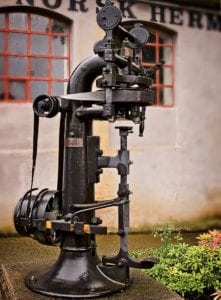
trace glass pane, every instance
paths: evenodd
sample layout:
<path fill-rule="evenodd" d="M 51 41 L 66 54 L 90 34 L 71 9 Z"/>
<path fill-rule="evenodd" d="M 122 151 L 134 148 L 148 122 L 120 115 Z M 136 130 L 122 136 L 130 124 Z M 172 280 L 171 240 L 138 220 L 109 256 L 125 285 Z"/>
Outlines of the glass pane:
<path fill-rule="evenodd" d="M 63 78 L 61 79 L 67 78 L 68 74 L 68 62 L 67 60 L 59 59 L 52 59 L 51 61 L 52 77 L 55 78 Z"/>
<path fill-rule="evenodd" d="M 67 33 L 69 28 L 68 25 L 65 24 L 56 20 L 52 20 L 52 29 L 51 29 L 53 33 Z"/>
<path fill-rule="evenodd" d="M 163 84 L 172 84 L 172 69 L 168 67 L 162 67 L 164 68 L 160 69 L 160 83 Z"/>
<path fill-rule="evenodd" d="M 48 82 L 46 81 L 31 81 L 31 99 L 33 100 L 38 96 L 42 94 L 48 94 Z"/>
<path fill-rule="evenodd" d="M 156 41 L 156 36 L 155 32 L 149 32 L 149 36 L 148 43 L 155 43 Z M 148 31 L 148 28 L 147 29 Z"/>
<path fill-rule="evenodd" d="M 0 14 L 0 28 L 5 28 L 5 15 L 4 14 Z"/>
<path fill-rule="evenodd" d="M 156 61 L 156 51 L 155 47 L 149 46 L 142 48 L 142 61 L 146 63 L 155 63 Z"/>
<path fill-rule="evenodd" d="M 33 77 L 48 77 L 48 59 L 42 58 L 31 58 L 31 67 L 30 76 Z"/>
<path fill-rule="evenodd" d="M 48 32 L 48 18 L 38 15 L 32 14 L 31 17 L 31 29 L 32 31 L 43 32 Z"/>
<path fill-rule="evenodd" d="M 159 41 L 160 44 L 171 44 L 172 46 L 172 36 L 170 34 L 166 33 L 160 32 Z"/>
<path fill-rule="evenodd" d="M 18 33 L 10 33 L 9 36 L 9 51 L 12 53 L 26 53 L 27 51 L 27 36 L 26 34 Z"/>
<path fill-rule="evenodd" d="M 24 100 L 25 98 L 25 81 L 10 81 L 9 88 L 9 99 L 20 99 Z"/>
<path fill-rule="evenodd" d="M 48 36 L 38 35 L 31 35 L 31 53 L 38 54 L 48 54 L 49 43 L 48 40 Z"/>
<path fill-rule="evenodd" d="M 53 36 L 52 39 L 52 54 L 55 55 L 66 56 L 67 54 L 67 39 L 65 37 Z"/>
<path fill-rule="evenodd" d="M 4 99 L 4 85 L 3 80 L 0 80 L 0 101 Z"/>
<path fill-rule="evenodd" d="M 165 105 L 172 105 L 173 103 L 173 101 L 172 88 L 161 88 L 160 91 L 160 104 Z"/>
<path fill-rule="evenodd" d="M 172 58 L 172 48 L 170 47 L 161 47 L 159 48 L 160 50 L 160 60 L 164 60 L 165 62 L 165 64 L 171 64 L 173 63 Z"/>
<path fill-rule="evenodd" d="M 27 64 L 27 58 L 23 57 L 9 57 L 9 75 L 18 76 L 26 76 Z"/>
<path fill-rule="evenodd" d="M 27 14 L 23 13 L 10 13 L 9 16 L 9 28 L 12 29 L 26 30 L 27 28 Z"/>
<path fill-rule="evenodd" d="M 52 95 L 62 95 L 66 93 L 66 87 L 67 85 L 65 81 L 65 83 L 63 82 L 52 82 Z"/>
<path fill-rule="evenodd" d="M 0 76 L 1 76 L 5 75 L 4 68 L 4 60 L 5 62 L 4 56 L 0 56 Z"/>
<path fill-rule="evenodd" d="M 0 33 L 0 52 L 5 52 L 5 33 Z"/>

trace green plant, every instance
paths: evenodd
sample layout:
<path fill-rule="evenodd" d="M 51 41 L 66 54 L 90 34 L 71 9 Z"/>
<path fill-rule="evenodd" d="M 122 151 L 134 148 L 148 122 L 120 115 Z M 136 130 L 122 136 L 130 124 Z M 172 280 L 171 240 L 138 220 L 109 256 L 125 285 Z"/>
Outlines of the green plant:
<path fill-rule="evenodd" d="M 163 244 L 159 249 L 146 249 L 140 252 L 136 251 L 137 256 L 142 255 L 142 256 L 147 255 L 153 256 L 153 255 L 159 259 L 159 263 L 155 264 L 153 268 L 145 270 L 144 271 L 151 276 L 165 285 L 170 289 L 178 293 L 187 299 L 195 299 L 193 298 L 205 294 L 211 295 L 210 294 L 221 289 L 221 248 L 217 247 L 211 251 L 211 248 L 203 245 L 191 246 L 183 242 L 182 237 L 179 232 L 173 239 L 172 236 L 172 229 L 170 225 L 167 225 L 165 230 L 155 232 L 154 235 L 159 238 Z"/>

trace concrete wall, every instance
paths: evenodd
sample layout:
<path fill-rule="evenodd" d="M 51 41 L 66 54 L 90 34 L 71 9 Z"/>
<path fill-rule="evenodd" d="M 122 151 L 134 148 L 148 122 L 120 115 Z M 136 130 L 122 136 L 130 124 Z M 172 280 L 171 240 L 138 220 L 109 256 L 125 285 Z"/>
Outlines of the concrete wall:
<path fill-rule="evenodd" d="M 145 134 L 143 138 L 138 137 L 137 129 L 134 124 L 134 134 L 129 137 L 129 146 L 133 163 L 129 177 L 130 189 L 134 192 L 131 196 L 131 226 L 138 229 L 144 229 L 156 224 L 162 223 L 171 218 L 183 222 L 208 217 L 221 216 L 221 157 L 220 153 L 221 145 L 221 64 L 220 55 L 221 45 L 220 32 L 188 27 L 188 13 L 184 10 L 183 19 L 183 26 L 164 24 L 168 28 L 172 29 L 177 32 L 175 47 L 175 104 L 173 108 L 151 107 L 147 109 Z M 17 201 L 30 186 L 31 168 L 32 120 L 32 113 L 31 104 L 6 104 L 0 103 L 0 199 L 1 206 L 0 213 L 0 229 L 12 225 L 12 213 Z M 84 58 L 92 55 L 93 44 L 103 36 L 102 31 L 96 27 L 95 2 L 87 1 L 88 13 L 67 11 L 67 2 L 63 1 L 62 5 L 57 12 L 73 19 L 72 34 L 72 67 L 76 66 Z M 58 118 L 42 120 L 39 139 L 39 154 L 35 180 L 35 186 L 41 188 L 48 187 L 52 190 L 56 185 Z M 101 135 L 104 154 L 114 154 L 119 144 L 118 132 L 113 127 L 117 124 L 96 123 L 95 128 L 95 133 Z M 96 189 L 97 199 L 107 199 L 115 196 L 118 179 L 116 170 L 105 170 Z M 117 209 L 113 208 L 98 212 L 104 219 L 104 223 L 112 227 L 116 226 Z M 150 11 L 148 5 L 140 4 L 133 8 L 133 12 L 143 21 L 150 20 Z M 35 1 L 35 6 L 44 7 L 42 1 Z M 0 0 L 0 7 L 6 5 L 6 1 Z M 15 5 L 15 1 L 7 1 L 7 5 Z"/>

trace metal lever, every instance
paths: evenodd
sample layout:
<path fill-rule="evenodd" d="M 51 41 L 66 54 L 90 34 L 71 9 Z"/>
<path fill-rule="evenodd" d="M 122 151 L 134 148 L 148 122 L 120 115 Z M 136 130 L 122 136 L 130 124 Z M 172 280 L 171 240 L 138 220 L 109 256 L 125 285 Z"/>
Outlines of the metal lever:
<path fill-rule="evenodd" d="M 151 78 L 155 75 L 156 71 L 160 69 L 165 63 L 164 59 L 163 61 L 162 59 L 160 62 L 155 65 L 151 68 L 146 71 L 146 75 L 147 77 L 151 77 Z"/>
<path fill-rule="evenodd" d="M 129 256 L 128 249 L 128 242 L 129 220 L 129 193 L 130 195 L 129 186 L 127 183 L 127 177 L 129 170 L 126 175 L 124 172 L 120 175 L 121 180 L 120 181 L 118 193 L 120 199 L 127 201 L 123 205 L 118 207 L 119 229 L 118 233 L 120 237 L 120 248 L 119 253 L 115 256 L 111 257 L 103 256 L 102 261 L 104 265 L 114 264 L 121 268 L 125 267 L 142 268 L 152 268 L 154 264 L 158 262 L 158 260 L 154 258 L 151 258 L 140 261 L 136 261 Z M 120 145 L 119 155 L 122 157 L 122 161 L 126 156 L 129 161 L 129 152 L 127 149 L 127 138 L 128 134 L 132 132 L 132 127 L 124 126 L 114 127 L 119 129 L 120 137 L 120 141 L 121 147 Z"/>

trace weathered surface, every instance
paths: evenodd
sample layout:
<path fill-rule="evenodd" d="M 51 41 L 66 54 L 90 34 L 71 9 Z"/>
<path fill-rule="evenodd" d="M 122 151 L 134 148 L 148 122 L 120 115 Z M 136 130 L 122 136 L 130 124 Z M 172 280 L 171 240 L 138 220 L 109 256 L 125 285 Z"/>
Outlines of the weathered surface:
<path fill-rule="evenodd" d="M 26 288 L 24 284 L 24 278 L 26 274 L 33 270 L 42 266 L 49 266 L 53 264 L 57 258 L 59 251 L 59 247 L 50 247 L 44 246 L 29 238 L 2 238 L 0 241 L 0 282 L 2 298 L 6 300 L 18 300 L 23 299 L 28 300 L 39 299 L 53 299 L 33 293 Z M 133 299 L 146 300 L 144 299 L 153 300 L 181 300 L 182 298 L 166 289 L 165 287 L 153 279 L 146 276 L 141 270 L 132 270 L 131 273 L 134 280 L 130 288 L 122 293 L 99 299 L 111 299 L 116 300 Z M 103 242 L 99 239 L 99 252 L 104 253 L 113 254 L 117 243 L 111 243 Z M 113 236 L 111 236 L 111 240 L 114 240 Z"/>

